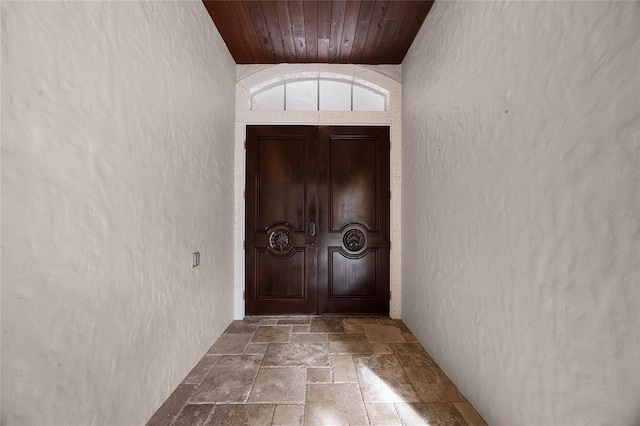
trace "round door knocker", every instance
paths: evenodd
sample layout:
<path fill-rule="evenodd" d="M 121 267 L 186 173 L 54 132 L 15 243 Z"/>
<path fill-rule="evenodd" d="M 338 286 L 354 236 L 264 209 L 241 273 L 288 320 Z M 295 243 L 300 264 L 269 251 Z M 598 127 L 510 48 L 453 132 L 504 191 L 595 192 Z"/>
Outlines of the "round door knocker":
<path fill-rule="evenodd" d="M 269 239 L 269 245 L 273 250 L 283 252 L 291 247 L 291 236 L 287 230 L 281 229 L 277 229 L 270 234 Z"/>
<path fill-rule="evenodd" d="M 346 249 L 352 252 L 356 252 L 361 250 L 365 245 L 365 236 L 363 232 L 357 229 L 351 229 L 344 234 L 343 241 L 344 245 Z"/>

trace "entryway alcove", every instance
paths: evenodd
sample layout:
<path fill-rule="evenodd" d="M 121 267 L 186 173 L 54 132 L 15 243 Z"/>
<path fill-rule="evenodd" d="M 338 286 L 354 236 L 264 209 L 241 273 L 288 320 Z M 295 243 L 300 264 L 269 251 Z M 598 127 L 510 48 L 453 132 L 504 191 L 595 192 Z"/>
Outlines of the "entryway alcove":
<path fill-rule="evenodd" d="M 388 312 L 392 318 L 400 318 L 400 295 L 401 223 L 400 219 L 401 185 L 401 89 L 399 66 L 371 66 L 320 64 L 281 64 L 273 66 L 239 66 L 236 93 L 235 195 L 234 280 L 234 312 L 237 319 L 245 317 L 245 299 L 252 295 L 245 291 L 246 276 L 245 246 L 246 214 L 245 205 L 247 150 L 247 126 L 258 125 L 332 126 L 381 126 L 388 129 L 390 144 L 388 163 L 389 171 L 385 186 L 390 189 L 389 223 L 387 230 L 389 246 L 387 267 L 389 283 L 382 292 L 389 295 L 386 309 L 374 308 L 375 312 Z M 292 95 L 291 87 L 304 97 L 305 101 Z"/>

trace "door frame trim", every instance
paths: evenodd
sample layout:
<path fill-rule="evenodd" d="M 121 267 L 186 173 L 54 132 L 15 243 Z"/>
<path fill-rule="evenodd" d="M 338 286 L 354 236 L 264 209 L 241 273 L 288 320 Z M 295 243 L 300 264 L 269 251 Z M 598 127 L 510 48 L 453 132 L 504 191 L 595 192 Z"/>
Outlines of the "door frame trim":
<path fill-rule="evenodd" d="M 390 260 L 390 287 L 391 291 L 390 314 L 391 318 L 401 318 L 401 173 L 401 116 L 402 94 L 401 83 L 383 74 L 366 67 L 355 65 L 327 64 L 281 64 L 272 66 L 255 66 L 259 71 L 239 80 L 236 84 L 236 112 L 234 158 L 234 319 L 242 319 L 245 314 L 245 305 L 243 297 L 245 287 L 244 240 L 245 222 L 245 201 L 244 196 L 246 172 L 246 154 L 245 145 L 247 125 L 320 125 L 389 126 L 391 145 L 390 161 L 391 213 L 390 221 L 391 225 L 390 236 L 391 243 Z M 251 102 L 250 93 L 252 88 L 268 81 L 310 71 L 316 71 L 348 75 L 371 82 L 389 91 L 389 99 L 386 112 L 355 111 L 351 112 L 311 111 L 254 111 L 250 109 Z"/>

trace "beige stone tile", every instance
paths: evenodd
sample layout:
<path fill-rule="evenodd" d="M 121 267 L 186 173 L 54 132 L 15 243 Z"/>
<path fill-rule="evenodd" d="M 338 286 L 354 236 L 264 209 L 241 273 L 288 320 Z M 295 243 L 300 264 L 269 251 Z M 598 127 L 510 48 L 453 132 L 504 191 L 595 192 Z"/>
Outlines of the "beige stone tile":
<path fill-rule="evenodd" d="M 335 333 L 340 332 L 344 332 L 343 319 L 337 318 L 313 318 L 311 321 L 310 331 L 313 333 L 324 332 L 331 332 Z"/>
<path fill-rule="evenodd" d="M 421 401 L 410 383 L 403 381 L 389 381 L 379 380 L 381 381 L 361 382 L 360 384 L 363 400 L 367 403 L 387 403 L 410 402 L 419 402 Z"/>
<path fill-rule="evenodd" d="M 190 402 L 195 403 L 241 403 L 246 401 L 260 366 L 261 357 L 256 355 L 238 355 L 236 356 L 221 356 L 202 383 L 190 398 Z"/>
<path fill-rule="evenodd" d="M 146 426 L 164 426 L 172 423 L 172 422 L 183 408 L 189 398 L 197 387 L 195 384 L 181 384 L 176 389 L 149 420 Z"/>
<path fill-rule="evenodd" d="M 396 326 L 401 332 L 406 333 L 404 332 L 410 333 L 412 333 L 411 332 L 407 326 L 402 322 L 403 321 L 398 319 L 394 319 L 390 321 L 392 321 L 394 326 Z"/>
<path fill-rule="evenodd" d="M 261 368 L 257 376 L 247 403 L 270 403 L 293 404 L 300 404 L 304 403 L 305 397 L 306 375 L 306 368 L 298 367 L 292 368 Z"/>
<path fill-rule="evenodd" d="M 293 325 L 292 329 L 292 333 L 309 333 L 310 331 L 310 325 L 306 324 L 308 325 Z"/>
<path fill-rule="evenodd" d="M 365 406 L 370 422 L 370 426 L 403 426 L 399 418 L 394 405 L 392 404 L 373 404 L 367 403 Z"/>
<path fill-rule="evenodd" d="M 211 347 L 207 353 L 207 354 L 226 355 L 242 354 L 253 335 L 249 333 L 227 333 L 221 335 Z"/>
<path fill-rule="evenodd" d="M 276 405 L 273 420 L 273 426 L 302 426 L 304 423 L 304 405 Z"/>
<path fill-rule="evenodd" d="M 361 325 L 353 324 L 344 322 L 343 326 L 344 330 L 347 333 L 364 333 L 364 332 Z"/>
<path fill-rule="evenodd" d="M 423 402 L 442 402 L 465 401 L 464 397 L 460 393 L 455 386 L 439 368 L 419 367 L 404 367 L 407 376 Z"/>
<path fill-rule="evenodd" d="M 278 319 L 262 319 L 260 322 L 260 326 L 276 326 L 278 322 Z"/>
<path fill-rule="evenodd" d="M 209 426 L 261 426 L 270 425 L 273 417 L 275 406 L 271 404 L 239 405 L 236 404 L 232 405 L 216 405 L 206 425 Z"/>
<path fill-rule="evenodd" d="M 487 424 L 484 420 L 468 402 L 454 402 L 453 404 L 454 406 L 470 426 L 486 426 Z"/>
<path fill-rule="evenodd" d="M 400 363 L 403 367 L 437 367 L 437 365 L 419 343 L 409 343 L 407 344 L 392 344 L 390 345 L 395 355 Z"/>
<path fill-rule="evenodd" d="M 204 425 L 210 414 L 214 406 L 213 404 L 188 404 L 183 409 L 171 425 L 172 426 L 199 426 Z"/>
<path fill-rule="evenodd" d="M 307 387 L 307 395 L 305 409 L 305 425 L 367 425 L 368 421 L 366 413 L 357 384 L 309 384 Z"/>
<path fill-rule="evenodd" d="M 271 343 L 266 351 L 262 365 L 265 366 L 292 366 L 315 367 L 329 367 L 329 349 L 327 343 Z"/>
<path fill-rule="evenodd" d="M 354 356 L 354 362 L 365 402 L 378 403 L 413 402 L 421 401 L 418 395 L 407 378 L 398 360 L 393 355 L 383 354 L 378 355 L 364 356 Z"/>
<path fill-rule="evenodd" d="M 277 324 L 280 325 L 308 325 L 312 322 L 310 318 L 285 318 L 283 319 L 278 319 Z"/>
<path fill-rule="evenodd" d="M 368 342 L 364 334 L 344 333 L 328 333 L 328 339 L 330 342 L 335 341 L 353 341 Z"/>
<path fill-rule="evenodd" d="M 363 325 L 362 327 L 367 338 L 370 343 L 406 343 L 405 339 L 398 328 L 393 326 L 367 325 Z"/>
<path fill-rule="evenodd" d="M 253 333 L 259 325 L 259 320 L 248 320 L 234 320 L 227 328 L 224 333 Z"/>
<path fill-rule="evenodd" d="M 360 355 L 354 356 L 354 362 L 360 381 L 389 380 L 394 381 L 407 379 L 405 372 L 395 356 L 390 354 L 377 354 L 375 355 L 364 356 Z"/>
<path fill-rule="evenodd" d="M 217 355 L 205 355 L 191 371 L 182 383 L 189 384 L 200 384 L 204 379 L 210 371 L 220 356 Z"/>
<path fill-rule="evenodd" d="M 403 332 L 402 334 L 405 339 L 408 343 L 417 343 L 418 341 L 412 333 L 405 333 Z"/>
<path fill-rule="evenodd" d="M 371 349 L 374 354 L 393 354 L 393 350 L 389 344 L 385 343 L 370 343 L 370 345 Z"/>
<path fill-rule="evenodd" d="M 250 355 L 264 355 L 267 349 L 268 345 L 267 343 L 249 343 L 246 348 L 245 350 L 245 354 Z"/>
<path fill-rule="evenodd" d="M 256 331 L 251 340 L 251 343 L 274 343 L 278 342 L 280 343 L 289 341 L 289 336 L 291 333 L 292 326 L 261 326 L 256 329 Z"/>
<path fill-rule="evenodd" d="M 445 403 L 432 403 L 401 403 L 395 404 L 403 424 L 407 425 L 452 426 L 466 426 L 465 420 L 451 404 Z"/>
<path fill-rule="evenodd" d="M 333 381 L 336 383 L 357 383 L 358 379 L 352 357 L 351 355 L 344 355 L 332 354 L 330 358 L 333 371 Z"/>
<path fill-rule="evenodd" d="M 291 343 L 324 343 L 328 342 L 327 333 L 310 333 L 308 334 L 291 334 L 289 341 Z"/>
<path fill-rule="evenodd" d="M 377 325 L 388 326 L 395 326 L 395 323 L 393 319 L 389 318 L 381 318 L 377 319 Z"/>
<path fill-rule="evenodd" d="M 307 383 L 332 383 L 331 368 L 317 368 L 307 368 Z"/>
<path fill-rule="evenodd" d="M 368 354 L 372 353 L 370 346 L 368 342 L 363 340 L 357 340 L 353 341 L 338 341 L 330 342 L 330 349 L 329 347 L 331 353 L 354 354 Z"/>
<path fill-rule="evenodd" d="M 364 317 L 366 318 L 348 318 L 343 320 L 344 324 L 359 325 L 374 325 L 378 324 L 378 319 L 376 318 L 368 318 Z"/>
<path fill-rule="evenodd" d="M 431 369 L 427 367 L 408 367 L 404 369 L 407 373 L 408 379 L 418 395 L 420 402 L 441 402 L 440 396 L 435 391 L 431 384 L 436 380 L 436 378 Z"/>

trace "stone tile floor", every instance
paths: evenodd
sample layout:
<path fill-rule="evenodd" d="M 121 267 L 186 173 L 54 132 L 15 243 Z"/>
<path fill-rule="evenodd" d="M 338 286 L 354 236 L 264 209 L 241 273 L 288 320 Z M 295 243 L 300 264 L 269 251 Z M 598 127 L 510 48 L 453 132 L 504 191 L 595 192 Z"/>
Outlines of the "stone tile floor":
<path fill-rule="evenodd" d="M 421 346 L 402 321 L 381 317 L 250 317 L 241 321 L 234 321 L 149 421 L 146 426 L 171 425 L 398 425 L 485 425 L 483 420 Z"/>

